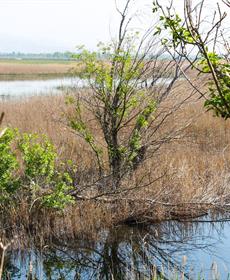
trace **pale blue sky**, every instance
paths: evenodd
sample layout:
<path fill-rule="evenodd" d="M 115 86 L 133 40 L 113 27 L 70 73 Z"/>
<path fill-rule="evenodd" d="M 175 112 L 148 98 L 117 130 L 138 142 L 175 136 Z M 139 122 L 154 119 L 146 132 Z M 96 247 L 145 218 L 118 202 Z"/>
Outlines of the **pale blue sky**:
<path fill-rule="evenodd" d="M 99 41 L 108 41 L 111 36 L 115 32 L 118 21 L 118 15 L 116 12 L 114 0 L 0 0 L 0 52 L 10 52 L 14 51 L 29 52 L 47 52 L 73 50 L 77 45 L 84 44 L 89 48 L 94 48 Z M 142 9 L 145 13 L 141 20 L 137 23 L 139 28 L 143 26 L 148 13 L 152 16 L 151 11 L 152 0 L 133 0 L 133 11 Z M 176 0 L 176 6 L 182 8 L 183 0 Z M 125 4 L 126 0 L 117 0 L 119 7 Z"/>

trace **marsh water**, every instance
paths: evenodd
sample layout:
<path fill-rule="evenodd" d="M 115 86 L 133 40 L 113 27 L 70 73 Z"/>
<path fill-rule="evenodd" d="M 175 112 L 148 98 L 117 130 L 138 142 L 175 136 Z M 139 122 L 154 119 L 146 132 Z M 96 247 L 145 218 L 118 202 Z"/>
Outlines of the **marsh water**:
<path fill-rule="evenodd" d="M 29 76 L 25 76 L 24 79 L 17 79 L 17 77 L 4 75 L 5 76 L 0 78 L 0 101 L 5 101 L 19 99 L 27 97 L 45 95 L 55 95 L 74 90 L 77 88 L 81 88 L 86 86 L 86 82 L 80 78 L 74 77 L 59 77 L 47 78 L 36 77 L 36 79 L 29 79 Z M 167 84 L 172 80 L 169 78 L 160 78 L 155 81 L 155 84 Z M 149 84 L 153 81 L 147 81 Z"/>
<path fill-rule="evenodd" d="M 5 262 L 4 279 L 42 279 L 47 280 L 66 279 L 106 279 L 110 280 L 146 279 L 152 279 L 157 275 L 161 275 L 163 279 L 203 279 L 228 279 L 230 270 L 230 222 L 221 218 L 214 222 L 205 217 L 199 221 L 185 222 L 170 221 L 143 227 L 135 226 L 120 226 L 110 230 L 102 230 L 96 239 L 87 238 L 83 235 L 70 242 L 58 240 L 39 249 L 30 246 L 25 250 L 18 250 L 8 251 Z M 10 80 L 0 81 L 0 97 L 2 101 L 37 95 L 58 94 L 66 92 L 66 90 L 84 86 L 84 82 L 77 78 L 65 77 L 44 80 L 40 79 L 32 80 Z"/>
<path fill-rule="evenodd" d="M 100 279 L 155 279 L 156 275 L 161 276 L 159 279 L 228 279 L 230 268 L 230 222 L 206 222 L 202 220 L 199 222 L 177 222 L 173 221 L 160 223 L 145 227 L 120 226 L 112 230 L 102 230 L 98 239 L 94 240 L 90 240 L 83 236 L 71 242 L 66 243 L 61 240 L 52 245 L 46 246 L 41 250 L 32 249 L 27 251 L 16 251 L 8 252 L 6 263 L 5 276 L 11 277 L 6 279 L 27 279 L 30 270 L 32 279 Z"/>
<path fill-rule="evenodd" d="M 0 80 L 0 100 L 7 100 L 18 99 L 33 96 L 46 95 L 59 94 L 70 89 L 83 87 L 85 82 L 78 78 L 68 77 L 57 77 L 50 79 L 41 79 L 31 80 L 27 79 L 23 80 Z"/>

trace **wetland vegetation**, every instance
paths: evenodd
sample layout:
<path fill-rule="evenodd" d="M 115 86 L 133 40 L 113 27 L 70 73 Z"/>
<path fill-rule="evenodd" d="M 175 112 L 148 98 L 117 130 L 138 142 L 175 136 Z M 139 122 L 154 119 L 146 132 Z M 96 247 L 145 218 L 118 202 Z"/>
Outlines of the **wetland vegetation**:
<path fill-rule="evenodd" d="M 172 14 L 173 9 L 168 9 L 155 0 L 152 12 L 160 18 L 160 22 L 143 33 L 129 31 L 129 9 L 132 1 L 126 0 L 124 10 L 117 9 L 121 17 L 117 39 L 108 44 L 99 44 L 97 52 L 87 50 L 83 47 L 79 48 L 71 61 L 0 61 L 0 92 L 2 96 L 0 106 L 0 171 L 0 242 L 1 252 L 0 279 L 74 279 L 210 279 L 227 279 L 230 266 L 230 255 L 225 251 L 229 246 L 229 238 L 223 235 L 229 232 L 230 183 L 229 124 L 230 111 L 229 100 L 229 51 L 226 37 L 221 28 L 222 21 L 228 16 L 219 9 L 219 19 L 214 19 L 206 34 L 201 33 L 203 1 L 193 10 L 190 1 L 185 1 L 185 23 L 178 15 Z M 221 42 L 224 53 L 215 52 Z M 230 3 L 224 1 L 225 7 L 229 7 Z M 10 95 L 18 98 L 3 98 Z M 208 50 L 212 41 L 212 51 Z"/>

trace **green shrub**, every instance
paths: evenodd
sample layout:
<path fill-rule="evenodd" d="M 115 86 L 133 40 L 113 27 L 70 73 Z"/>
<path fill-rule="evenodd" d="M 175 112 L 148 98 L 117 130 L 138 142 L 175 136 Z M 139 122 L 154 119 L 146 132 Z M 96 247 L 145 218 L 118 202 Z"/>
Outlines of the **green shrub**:
<path fill-rule="evenodd" d="M 46 177 L 47 180 L 50 180 L 54 174 L 55 165 L 55 161 L 57 157 L 53 144 L 49 141 L 47 137 L 43 135 L 41 136 L 37 134 L 28 134 L 24 133 L 19 141 L 19 149 L 21 150 L 25 171 L 25 176 L 33 180 L 40 177 Z"/>
<path fill-rule="evenodd" d="M 15 195 L 21 192 L 26 196 L 27 201 L 31 204 L 36 200 L 40 201 L 42 206 L 45 207 L 63 210 L 66 205 L 73 202 L 73 197 L 67 193 L 72 189 L 73 182 L 69 174 L 63 171 L 61 173 L 56 166 L 57 156 L 54 145 L 50 141 L 45 135 L 31 134 L 20 134 L 17 130 L 7 129 L 3 136 L 0 139 L 0 201 L 6 201 L 12 203 L 18 203 L 15 199 Z"/>
<path fill-rule="evenodd" d="M 56 178 L 57 178 L 53 183 L 55 184 L 54 185 L 52 193 L 44 196 L 42 201 L 43 205 L 49 208 L 60 209 L 58 210 L 63 210 L 67 204 L 70 204 L 74 202 L 74 200 L 72 196 L 68 194 L 67 194 L 72 188 L 72 183 L 73 183 L 68 173 L 58 173 Z"/>
<path fill-rule="evenodd" d="M 0 201 L 1 201 L 7 198 L 9 194 L 15 191 L 18 181 L 16 174 L 17 174 L 17 170 L 19 166 L 15 153 L 12 150 L 12 145 L 14 140 L 16 136 L 16 131 L 14 130 L 8 129 L 0 139 Z"/>

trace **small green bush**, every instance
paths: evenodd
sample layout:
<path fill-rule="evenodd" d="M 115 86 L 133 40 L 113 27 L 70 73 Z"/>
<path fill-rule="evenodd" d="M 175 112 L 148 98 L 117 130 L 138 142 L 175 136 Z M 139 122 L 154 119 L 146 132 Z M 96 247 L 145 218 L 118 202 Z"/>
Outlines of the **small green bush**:
<path fill-rule="evenodd" d="M 0 139 L 0 201 L 4 200 L 6 198 L 16 189 L 17 183 L 17 175 L 16 177 L 17 170 L 19 166 L 18 161 L 17 161 L 15 152 L 13 152 L 12 147 L 13 142 L 16 136 L 16 131 L 14 130 L 8 129 Z"/>
<path fill-rule="evenodd" d="M 57 156 L 53 144 L 49 141 L 47 137 L 43 135 L 42 136 L 35 134 L 28 134 L 24 133 L 19 141 L 19 147 L 22 154 L 22 158 L 24 163 L 25 171 L 25 176 L 29 178 L 34 179 L 45 176 L 47 180 L 50 180 L 54 174 L 55 164 L 55 160 Z"/>
<path fill-rule="evenodd" d="M 39 199 L 43 207 L 54 208 L 54 209 L 63 210 L 66 205 L 73 202 L 73 197 L 67 193 L 73 188 L 73 183 L 69 174 L 65 171 L 60 172 L 57 167 L 57 154 L 54 146 L 45 135 L 31 134 L 20 134 L 17 130 L 7 129 L 3 136 L 0 139 L 0 201 L 3 202 L 3 201 L 15 203 L 15 196 L 21 192 L 25 195 L 29 203 L 33 204 L 34 201 Z"/>
<path fill-rule="evenodd" d="M 62 210 L 64 209 L 66 205 L 74 202 L 74 200 L 72 196 L 67 193 L 72 189 L 72 180 L 67 172 L 63 174 L 59 173 L 56 178 L 57 178 L 55 182 L 54 180 L 54 185 L 52 193 L 43 197 L 43 205 L 49 208 L 52 208 Z"/>

